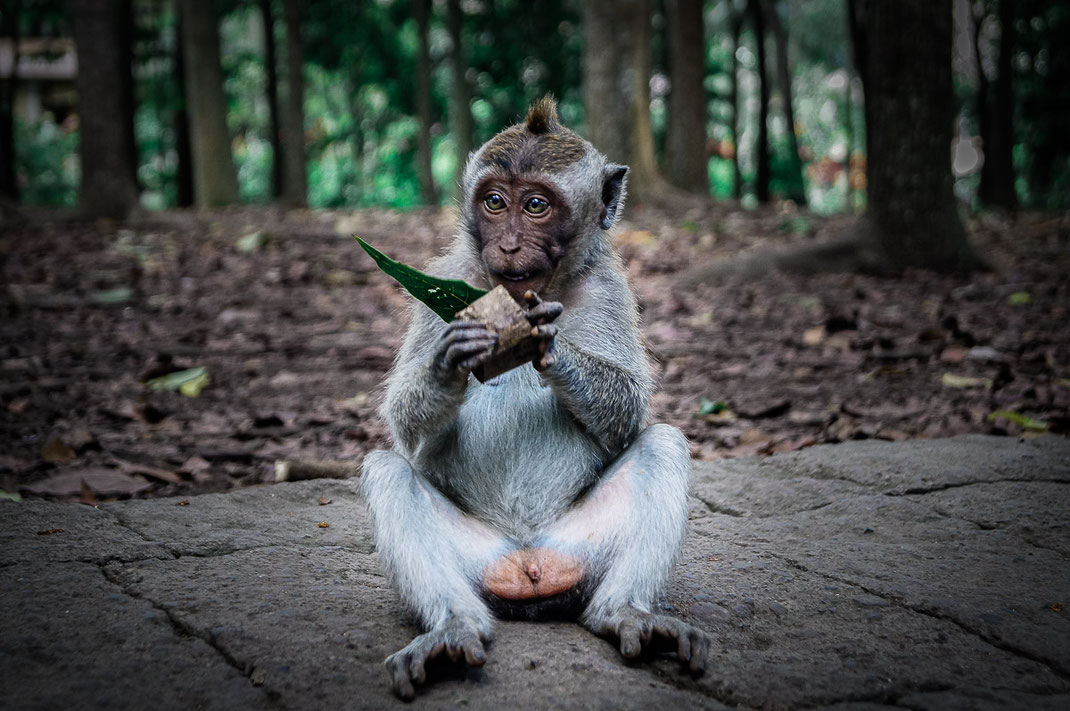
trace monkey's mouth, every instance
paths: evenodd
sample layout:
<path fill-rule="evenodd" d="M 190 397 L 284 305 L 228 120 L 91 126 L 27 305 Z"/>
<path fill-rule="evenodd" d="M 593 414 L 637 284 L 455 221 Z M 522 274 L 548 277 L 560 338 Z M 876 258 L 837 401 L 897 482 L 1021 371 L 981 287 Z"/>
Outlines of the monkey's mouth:
<path fill-rule="evenodd" d="M 503 285 L 518 302 L 525 291 L 530 290 L 537 293 L 545 287 L 549 280 L 548 272 L 541 270 L 519 270 L 507 269 L 502 271 L 495 270 L 491 272 L 492 279 L 495 283 Z"/>
<path fill-rule="evenodd" d="M 537 272 L 527 271 L 506 271 L 495 274 L 495 275 L 504 281 L 515 282 L 523 282 L 531 279 Z"/>

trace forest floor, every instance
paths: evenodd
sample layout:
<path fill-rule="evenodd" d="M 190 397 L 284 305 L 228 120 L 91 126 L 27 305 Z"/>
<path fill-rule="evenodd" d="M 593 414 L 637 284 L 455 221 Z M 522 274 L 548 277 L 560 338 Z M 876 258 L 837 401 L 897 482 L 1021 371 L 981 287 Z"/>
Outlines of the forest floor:
<path fill-rule="evenodd" d="M 43 213 L 22 227 L 4 227 L 0 244 L 0 493 L 100 501 L 119 498 L 202 493 L 272 481 L 276 459 L 358 460 L 370 449 L 388 446 L 388 434 L 376 414 L 382 383 L 404 332 L 406 296 L 350 239 L 356 233 L 395 258 L 418 266 L 447 247 L 457 220 L 453 210 L 320 212 L 245 207 L 219 211 L 149 213 L 123 223 L 78 221 Z M 808 243 L 848 233 L 852 217 L 823 218 L 775 207 L 745 213 L 713 204 L 675 213 L 635 208 L 614 234 L 642 308 L 643 331 L 660 387 L 653 401 L 653 419 L 682 427 L 697 459 L 760 455 L 851 439 L 935 438 L 970 432 L 1023 436 L 1070 432 L 1070 214 L 1024 214 L 1013 220 L 986 215 L 968 221 L 969 236 L 993 270 L 968 276 L 944 276 L 917 270 L 897 279 L 851 274 L 782 275 L 683 286 L 682 274 L 748 250 Z M 182 392 L 150 388 L 150 379 L 195 366 L 206 368 L 208 383 Z"/>

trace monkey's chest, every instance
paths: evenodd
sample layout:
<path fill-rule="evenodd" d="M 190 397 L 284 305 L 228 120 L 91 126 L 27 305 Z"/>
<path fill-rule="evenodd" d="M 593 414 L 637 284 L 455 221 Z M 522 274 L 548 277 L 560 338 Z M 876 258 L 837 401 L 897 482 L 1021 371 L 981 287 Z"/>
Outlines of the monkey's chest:
<path fill-rule="evenodd" d="M 453 430 L 432 464 L 440 473 L 449 490 L 466 508 L 491 520 L 514 522 L 520 529 L 535 528 L 559 515 L 591 482 L 603 468 L 602 452 L 556 397 L 550 387 L 545 387 L 533 369 L 524 366 L 483 385 L 470 386 Z"/>

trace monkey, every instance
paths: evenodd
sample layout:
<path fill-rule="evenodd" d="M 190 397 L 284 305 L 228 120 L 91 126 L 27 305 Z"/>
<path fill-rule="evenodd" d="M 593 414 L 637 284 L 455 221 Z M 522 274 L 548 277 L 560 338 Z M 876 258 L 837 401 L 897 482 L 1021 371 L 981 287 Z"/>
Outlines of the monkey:
<path fill-rule="evenodd" d="M 495 618 L 536 619 L 574 618 L 597 635 L 615 639 L 624 658 L 634 658 L 656 641 L 673 646 L 681 664 L 697 675 L 704 670 L 710 640 L 703 630 L 651 609 L 679 554 L 686 528 L 691 462 L 686 437 L 667 423 L 645 426 L 653 383 L 647 354 L 640 340 L 638 307 L 609 235 L 626 199 L 628 167 L 612 162 L 559 121 L 556 102 L 546 96 L 531 105 L 525 120 L 500 132 L 468 157 L 463 175 L 460 223 L 449 251 L 428 263 L 428 273 L 485 288 L 502 285 L 524 309 L 539 347 L 532 361 L 480 384 L 471 372 L 490 357 L 497 337 L 485 324 L 461 319 L 446 323 L 414 300 L 408 330 L 388 377 L 381 413 L 393 437 L 393 449 L 370 452 L 363 461 L 361 488 L 370 513 L 381 565 L 424 632 L 384 661 L 396 695 L 410 701 L 426 679 L 426 662 L 439 656 L 474 667 L 484 665 Z"/>

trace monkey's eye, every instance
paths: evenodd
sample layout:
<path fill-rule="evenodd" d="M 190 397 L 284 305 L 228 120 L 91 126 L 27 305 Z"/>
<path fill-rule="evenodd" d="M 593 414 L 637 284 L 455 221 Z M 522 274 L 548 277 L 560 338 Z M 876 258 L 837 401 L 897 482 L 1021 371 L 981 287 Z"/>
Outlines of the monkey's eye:
<path fill-rule="evenodd" d="M 524 210 L 530 214 L 535 215 L 539 215 L 545 212 L 549 208 L 549 204 L 545 199 L 538 197 L 532 197 L 524 204 Z"/>
<path fill-rule="evenodd" d="M 505 200 L 500 194 L 493 192 L 485 196 L 484 204 L 489 211 L 496 212 L 505 208 Z"/>

